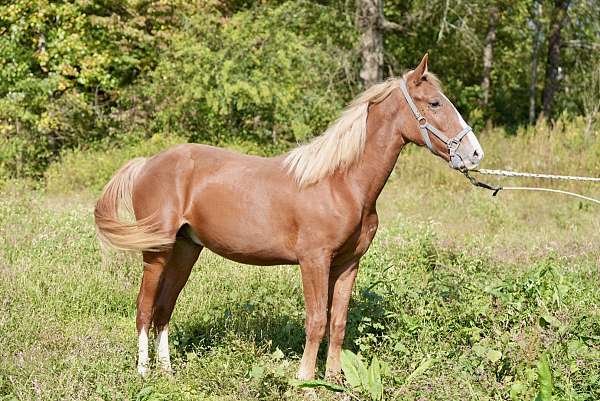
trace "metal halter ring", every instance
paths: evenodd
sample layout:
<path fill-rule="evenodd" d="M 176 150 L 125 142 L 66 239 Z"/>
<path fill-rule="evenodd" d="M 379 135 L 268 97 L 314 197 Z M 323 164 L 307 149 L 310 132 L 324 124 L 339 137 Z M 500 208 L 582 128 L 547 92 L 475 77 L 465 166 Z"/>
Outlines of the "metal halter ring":
<path fill-rule="evenodd" d="M 457 150 L 460 145 L 462 138 L 459 139 L 461 140 L 457 140 L 456 137 L 454 137 L 449 140 L 447 144 L 448 149 L 450 149 Z"/>

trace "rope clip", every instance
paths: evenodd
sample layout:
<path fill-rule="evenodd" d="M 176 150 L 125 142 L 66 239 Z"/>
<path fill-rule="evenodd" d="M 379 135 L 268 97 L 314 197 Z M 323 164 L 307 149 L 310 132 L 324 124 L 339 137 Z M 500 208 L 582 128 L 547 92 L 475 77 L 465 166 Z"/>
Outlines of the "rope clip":
<path fill-rule="evenodd" d="M 472 185 L 493 191 L 491 196 L 495 196 L 504 188 L 500 186 L 495 186 L 482 182 L 478 180 L 474 177 L 469 174 L 469 170 L 465 169 L 461 170 L 461 171 L 470 182 Z"/>

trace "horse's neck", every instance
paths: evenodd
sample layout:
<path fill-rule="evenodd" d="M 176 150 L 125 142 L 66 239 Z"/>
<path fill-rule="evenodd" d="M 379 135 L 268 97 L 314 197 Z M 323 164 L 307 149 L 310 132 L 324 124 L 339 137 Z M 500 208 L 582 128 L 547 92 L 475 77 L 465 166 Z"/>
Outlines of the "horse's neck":
<path fill-rule="evenodd" d="M 388 100 L 371 107 L 367 121 L 367 136 L 364 151 L 360 161 L 350 168 L 348 175 L 351 185 L 359 192 L 363 208 L 367 210 L 374 209 L 376 201 L 395 166 L 399 154 L 406 142 L 400 133 L 402 129 L 402 114 L 397 108 L 397 102 L 394 110 L 388 110 L 393 106 Z"/>

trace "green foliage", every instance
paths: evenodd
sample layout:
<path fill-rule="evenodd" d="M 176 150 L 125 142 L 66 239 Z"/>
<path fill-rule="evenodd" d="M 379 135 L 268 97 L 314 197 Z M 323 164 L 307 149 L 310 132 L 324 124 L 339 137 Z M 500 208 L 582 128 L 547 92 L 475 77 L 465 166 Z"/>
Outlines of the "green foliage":
<path fill-rule="evenodd" d="M 345 392 L 349 390 L 342 386 L 323 380 L 308 380 L 306 381 L 293 382 L 294 385 L 299 388 L 322 388 L 330 391 L 337 392 Z"/>
<path fill-rule="evenodd" d="M 164 19 L 161 14 L 166 6 L 159 2 L 151 6 L 119 0 L 104 3 L 88 2 L 42 2 L 24 0 L 12 2 L 0 10 L 0 118 L 0 166 L 14 176 L 39 176 L 47 165 L 61 150 L 85 145 L 112 134 L 119 124 L 111 114 L 121 88 L 132 83 L 135 77 L 153 68 L 158 51 L 160 36 L 150 27 Z"/>
<path fill-rule="evenodd" d="M 549 363 L 547 355 L 543 355 L 541 359 L 537 362 L 537 373 L 539 389 L 538 395 L 536 396 L 535 401 L 552 401 L 553 387 L 552 374 Z"/>
<path fill-rule="evenodd" d="M 367 383 L 368 378 L 368 374 L 367 370 L 362 361 L 356 354 L 349 350 L 342 350 L 341 359 L 342 369 L 344 373 L 346 379 L 352 388 L 358 388 Z"/>
<path fill-rule="evenodd" d="M 403 386 L 409 386 L 414 380 L 418 378 L 422 375 L 434 365 L 435 360 L 431 358 L 425 357 L 413 372 L 408 376 L 404 382 Z"/>
<path fill-rule="evenodd" d="M 531 19 L 531 1 L 508 1 L 504 0 L 486 1 L 452 2 L 444 0 L 434 0 L 406 2 L 397 0 L 386 0 L 385 13 L 388 19 L 400 23 L 408 34 L 387 34 L 385 38 L 386 44 L 386 71 L 392 70 L 395 75 L 409 67 L 428 50 L 430 54 L 431 70 L 441 74 L 450 98 L 465 115 L 472 126 L 480 127 L 488 121 L 514 128 L 527 122 L 533 33 Z M 600 8 L 597 3 L 584 0 L 571 1 L 568 13 L 572 22 L 566 25 L 562 31 L 563 47 L 561 54 L 561 90 L 557 95 L 556 118 L 564 109 L 575 115 L 585 114 L 584 100 L 597 94 L 584 84 L 586 77 L 598 67 L 597 34 L 600 28 Z M 490 104 L 486 107 L 482 101 L 481 85 L 483 74 L 483 50 L 489 24 L 489 9 L 493 6 L 497 7 L 499 16 L 493 52 L 492 86 Z M 540 110 L 546 63 L 546 47 L 544 42 L 548 35 L 550 18 L 555 2 L 541 0 L 542 12 L 540 23 L 542 27 L 542 41 L 537 69 L 536 101 Z"/>
<path fill-rule="evenodd" d="M 348 88 L 341 79 L 348 64 L 347 56 L 341 46 L 351 43 L 354 31 L 340 16 L 326 7 L 303 1 L 285 3 L 278 7 L 253 9 L 237 13 L 224 23 L 202 16 L 190 18 L 185 29 L 173 37 L 172 43 L 165 56 L 142 86 L 155 118 L 151 121 L 148 129 L 154 133 L 166 130 L 188 136 L 193 141 L 216 141 L 233 136 L 251 138 L 262 143 L 269 142 L 304 140 L 325 128 L 340 110 L 348 96 Z M 332 40 L 321 41 L 322 36 L 332 32 L 344 32 Z"/>
<path fill-rule="evenodd" d="M 0 170 L 10 176 L 41 176 L 49 163 L 56 159 L 63 150 L 88 147 L 98 142 L 120 143 L 130 135 L 176 134 L 186 139 L 217 143 L 252 140 L 263 145 L 274 144 L 280 148 L 289 141 L 303 140 L 319 132 L 333 119 L 350 96 L 353 86 L 347 72 L 353 69 L 349 51 L 356 39 L 352 23 L 336 8 L 305 1 L 244 7 L 206 2 L 191 5 L 184 2 L 138 2 L 130 1 L 51 3 L 21 0 L 1 9 L 0 16 L 0 57 Z"/>
<path fill-rule="evenodd" d="M 353 389 L 369 396 L 371 400 L 378 401 L 383 398 L 383 386 L 380 363 L 376 356 L 374 356 L 368 369 L 363 362 L 360 356 L 355 354 L 349 350 L 342 350 L 341 359 L 341 365 L 346 379 Z"/>

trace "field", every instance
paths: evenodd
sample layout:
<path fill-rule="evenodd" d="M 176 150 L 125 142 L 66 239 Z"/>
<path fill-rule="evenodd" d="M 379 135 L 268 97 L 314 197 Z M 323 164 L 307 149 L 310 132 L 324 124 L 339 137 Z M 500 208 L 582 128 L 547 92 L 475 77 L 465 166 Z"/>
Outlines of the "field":
<path fill-rule="evenodd" d="M 600 396 L 600 215 L 597 207 L 557 195 L 501 192 L 496 198 L 473 186 L 423 149 L 410 149 L 403 154 L 379 202 L 381 227 L 369 252 L 363 259 L 352 300 L 345 348 L 359 352 L 366 363 L 376 356 L 383 364 L 384 399 L 394 400 L 599 400 Z M 94 234 L 92 212 L 97 186 L 83 190 L 67 158 L 37 190 L 23 183 L 6 182 L 0 197 L 0 400 L 261 400 L 303 399 L 303 393 L 290 382 L 296 372 L 304 341 L 304 312 L 298 267 L 253 267 L 233 263 L 204 251 L 178 303 L 172 321 L 171 349 L 175 373 L 171 376 L 155 373 L 143 380 L 136 373 L 135 299 L 142 273 L 139 258 L 125 255 L 103 263 Z M 600 152 L 585 139 L 559 128 L 538 127 L 537 132 L 523 132 L 509 141 L 501 132 L 489 131 L 480 137 L 487 154 L 484 166 L 587 175 L 599 172 Z M 563 187 L 598 196 L 600 191 L 590 186 L 571 184 Z M 319 388 L 319 398 L 334 399 L 334 394 Z M 356 391 L 353 397 L 367 400 L 367 395 Z M 319 374 L 322 378 L 324 358 L 321 352 Z M 91 159 L 86 168 L 99 168 Z"/>

